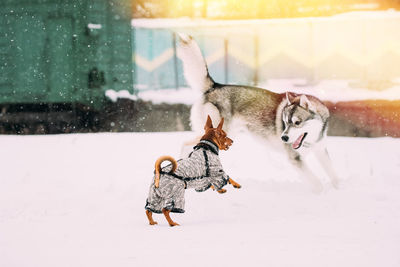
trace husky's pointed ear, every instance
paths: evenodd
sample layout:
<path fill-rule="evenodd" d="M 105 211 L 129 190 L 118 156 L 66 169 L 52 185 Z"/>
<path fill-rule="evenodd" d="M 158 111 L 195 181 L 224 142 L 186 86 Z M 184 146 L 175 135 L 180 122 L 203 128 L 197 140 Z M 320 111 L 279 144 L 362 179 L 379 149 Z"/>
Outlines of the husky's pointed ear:
<path fill-rule="evenodd" d="M 288 107 L 290 104 L 291 106 L 294 97 L 291 92 L 286 92 L 286 99 Z"/>
<path fill-rule="evenodd" d="M 204 130 L 209 130 L 207 129 L 213 128 L 211 117 L 208 115 L 206 123 L 204 127 Z"/>
<path fill-rule="evenodd" d="M 291 104 L 289 96 L 289 94 L 290 93 L 286 92 L 286 97 L 287 105 L 290 105 Z"/>
<path fill-rule="evenodd" d="M 224 118 L 221 118 L 221 120 L 217 128 L 220 132 L 221 131 L 224 123 Z"/>
<path fill-rule="evenodd" d="M 315 111 L 314 105 L 312 103 L 307 97 L 306 95 L 301 95 L 300 98 L 300 106 L 308 110 Z"/>

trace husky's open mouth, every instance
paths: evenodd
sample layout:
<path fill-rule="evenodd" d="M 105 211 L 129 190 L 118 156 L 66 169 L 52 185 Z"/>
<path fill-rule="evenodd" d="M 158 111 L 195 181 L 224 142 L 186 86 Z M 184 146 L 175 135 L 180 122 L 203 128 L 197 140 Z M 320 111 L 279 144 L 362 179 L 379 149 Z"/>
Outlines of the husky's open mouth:
<path fill-rule="evenodd" d="M 301 147 L 306 136 L 307 136 L 307 132 L 304 133 L 297 138 L 295 142 L 294 141 L 292 145 L 293 149 L 297 149 Z"/>

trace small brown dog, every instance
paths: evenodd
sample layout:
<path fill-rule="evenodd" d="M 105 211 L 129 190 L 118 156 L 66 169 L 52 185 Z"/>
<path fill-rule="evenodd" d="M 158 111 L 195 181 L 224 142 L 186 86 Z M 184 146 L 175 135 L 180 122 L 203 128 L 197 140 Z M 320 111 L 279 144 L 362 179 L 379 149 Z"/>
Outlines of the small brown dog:
<path fill-rule="evenodd" d="M 155 176 L 151 185 L 145 208 L 147 217 L 151 226 L 157 224 L 152 217 L 152 213 L 163 213 L 170 226 L 174 226 L 179 225 L 171 219 L 169 214 L 172 212 L 180 213 L 184 213 L 184 191 L 188 188 L 193 188 L 198 192 L 203 192 L 210 188 L 221 193 L 227 192 L 222 187 L 229 183 L 236 188 L 240 188 L 241 185 L 232 180 L 223 170 L 218 155 L 220 150 L 228 150 L 233 142 L 222 129 L 224 119 L 222 118 L 217 128 L 213 127 L 210 116 L 208 116 L 205 128 L 205 133 L 201 138 L 200 142 L 195 146 L 188 158 L 175 161 L 175 159 L 169 156 L 160 157 L 155 164 Z M 163 161 L 168 161 L 172 163 L 164 168 L 160 167 Z"/>

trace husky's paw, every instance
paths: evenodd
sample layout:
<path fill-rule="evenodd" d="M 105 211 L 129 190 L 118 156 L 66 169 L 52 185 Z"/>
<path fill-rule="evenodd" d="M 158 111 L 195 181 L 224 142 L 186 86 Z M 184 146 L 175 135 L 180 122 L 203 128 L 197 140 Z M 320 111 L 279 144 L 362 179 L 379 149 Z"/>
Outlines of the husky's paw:
<path fill-rule="evenodd" d="M 311 189 L 314 194 L 321 194 L 323 192 L 324 188 L 322 184 L 316 184 L 312 186 L 312 189 Z"/>
<path fill-rule="evenodd" d="M 333 180 L 332 179 L 331 183 L 333 187 L 337 190 L 339 190 L 341 188 L 341 184 L 339 180 L 337 179 Z"/>

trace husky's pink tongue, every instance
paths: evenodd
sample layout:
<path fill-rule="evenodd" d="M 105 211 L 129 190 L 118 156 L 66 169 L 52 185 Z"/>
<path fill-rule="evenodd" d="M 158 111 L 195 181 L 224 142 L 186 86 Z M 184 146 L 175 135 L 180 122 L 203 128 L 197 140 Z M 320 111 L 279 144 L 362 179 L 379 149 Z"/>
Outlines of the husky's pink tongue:
<path fill-rule="evenodd" d="M 298 149 L 300 146 L 304 137 L 305 133 L 301 134 L 303 135 L 300 135 L 292 145 L 293 149 Z"/>

